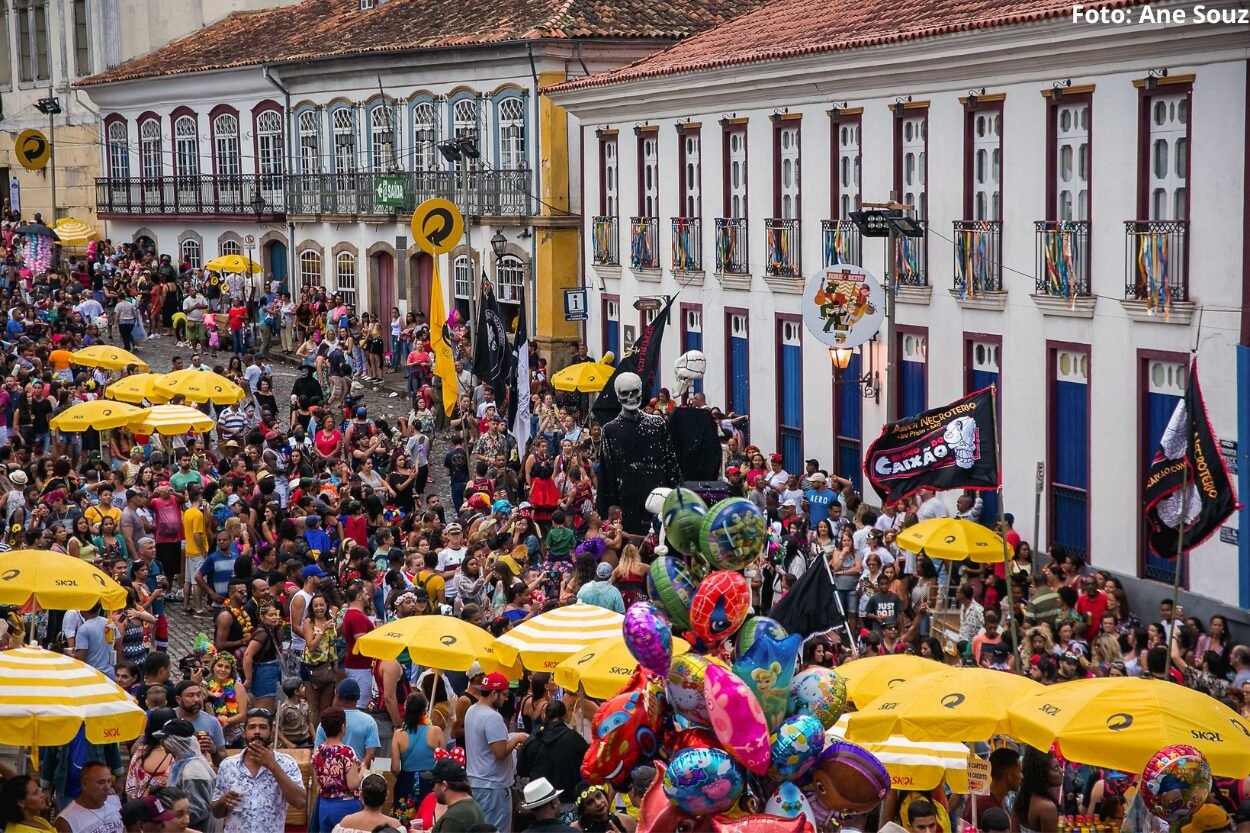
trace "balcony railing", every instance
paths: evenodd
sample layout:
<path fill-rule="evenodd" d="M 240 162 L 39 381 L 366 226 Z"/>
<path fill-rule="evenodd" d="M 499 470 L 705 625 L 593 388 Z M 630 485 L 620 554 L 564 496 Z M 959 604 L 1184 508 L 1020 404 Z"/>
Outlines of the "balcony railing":
<path fill-rule="evenodd" d="M 266 201 L 266 214 L 341 215 L 390 215 L 411 213 L 419 203 L 435 196 L 450 199 L 468 216 L 526 215 L 533 214 L 532 172 L 528 170 L 472 170 L 468 171 L 360 172 L 336 174 L 312 174 L 126 178 L 96 178 L 97 211 L 105 213 L 137 215 L 184 214 L 234 215 L 252 213 L 252 201 L 257 193 Z"/>
<path fill-rule="evenodd" d="M 1001 248 L 1001 221 L 980 220 L 974 221 L 958 221 L 953 222 L 954 242 L 954 288 L 961 297 L 971 297 L 981 293 L 1002 291 Z"/>
<path fill-rule="evenodd" d="M 659 269 L 658 244 L 658 217 L 631 217 L 631 240 L 630 263 L 632 268 L 639 269 Z"/>
<path fill-rule="evenodd" d="M 822 245 L 824 266 L 847 264 L 862 265 L 861 254 L 861 234 L 852 220 L 823 220 L 822 225 Z"/>
<path fill-rule="evenodd" d="M 593 220 L 593 261 L 594 265 L 615 266 L 620 266 L 619 249 L 618 218 L 614 216 L 595 216 Z"/>
<path fill-rule="evenodd" d="M 701 217 L 676 217 L 671 219 L 672 227 L 672 269 L 674 273 L 702 271 L 702 246 Z"/>
<path fill-rule="evenodd" d="M 1126 221 L 1126 277 L 1125 294 L 1127 298 L 1146 301 L 1151 309 L 1166 313 L 1173 303 L 1188 301 L 1187 249 L 1188 239 L 1188 223 L 1184 221 Z"/>
<path fill-rule="evenodd" d="M 1089 266 L 1090 221 L 1048 221 L 1035 221 L 1036 257 L 1036 294 L 1056 297 L 1071 298 L 1090 295 Z"/>
<path fill-rule="evenodd" d="M 893 274 L 896 285 L 919 287 L 928 286 L 927 257 L 927 220 L 914 220 L 915 224 L 923 231 L 926 236 L 915 237 L 897 236 L 895 240 L 893 259 Z"/>
<path fill-rule="evenodd" d="M 765 223 L 766 259 L 765 270 L 767 275 L 793 277 L 801 275 L 801 224 L 799 219 L 779 218 L 766 218 Z"/>
<path fill-rule="evenodd" d="M 741 274 L 749 274 L 747 237 L 748 221 L 744 218 L 715 218 L 716 242 L 716 268 L 718 273 Z"/>

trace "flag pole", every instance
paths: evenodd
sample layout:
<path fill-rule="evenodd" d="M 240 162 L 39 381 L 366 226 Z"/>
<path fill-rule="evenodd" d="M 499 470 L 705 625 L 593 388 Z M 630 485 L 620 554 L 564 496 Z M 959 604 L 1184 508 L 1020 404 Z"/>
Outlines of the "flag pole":
<path fill-rule="evenodd" d="M 1186 402 L 1186 441 L 1185 464 L 1182 468 L 1182 474 L 1180 492 L 1180 515 L 1176 559 L 1172 591 L 1172 604 L 1173 618 L 1168 634 L 1168 653 L 1165 676 L 1169 677 L 1174 664 L 1172 653 L 1173 642 L 1178 638 L 1178 632 L 1176 611 L 1179 600 L 1179 589 L 1185 553 L 1185 537 L 1187 522 L 1187 496 L 1190 452 L 1194 441 L 1194 425 L 1195 415 Z M 1189 389 L 1193 382 L 1198 348 L 1201 343 L 1202 309 L 1200 305 L 1194 345 L 1191 350 L 1185 380 L 1185 386 L 1182 392 L 1182 401 L 1186 400 Z"/>
<path fill-rule="evenodd" d="M 838 591 L 827 554 L 822 552 L 819 557 L 826 568 L 826 572 L 833 588 L 834 596 L 836 602 L 843 619 L 843 625 L 848 638 L 848 646 L 854 656 L 858 655 L 856 644 L 852 633 L 849 627 L 849 620 L 843 603 Z"/>
<path fill-rule="evenodd" d="M 1011 556 L 1004 532 L 1006 525 L 1002 486 L 1001 443 L 997 401 L 997 384 L 991 386 L 991 413 L 994 429 L 995 457 L 998 485 L 996 490 L 997 498 L 999 536 L 1002 541 L 1004 570 L 1006 583 L 1010 628 L 1010 635 L 1014 664 L 1020 665 L 1018 625 L 1015 614 L 1012 587 Z M 1017 673 L 1024 673 L 1024 668 L 1017 668 Z"/>

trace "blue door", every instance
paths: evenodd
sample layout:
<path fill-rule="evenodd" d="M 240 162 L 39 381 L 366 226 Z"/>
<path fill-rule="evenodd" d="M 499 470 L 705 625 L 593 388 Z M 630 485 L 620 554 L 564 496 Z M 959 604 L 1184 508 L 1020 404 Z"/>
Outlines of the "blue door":
<path fill-rule="evenodd" d="M 781 374 L 778 380 L 779 420 L 779 445 L 786 471 L 795 473 L 803 471 L 802 416 L 803 405 L 802 396 L 803 374 L 802 356 L 801 322 L 785 320 L 779 323 L 778 330 Z"/>
<path fill-rule="evenodd" d="M 702 351 L 703 347 L 702 332 L 702 310 L 693 308 L 688 308 L 683 311 L 684 332 L 682 349 L 683 353 L 694 350 Z M 703 392 L 703 380 L 699 379 L 694 382 L 693 392 Z"/>
<path fill-rule="evenodd" d="M 1051 442 L 1055 457 L 1051 468 L 1050 524 L 1052 545 L 1059 544 L 1087 559 L 1089 550 L 1088 507 L 1088 477 L 1089 443 L 1088 426 L 1089 404 L 1088 378 L 1089 354 L 1056 349 L 1055 353 L 1051 423 Z"/>
<path fill-rule="evenodd" d="M 901 338 L 898 409 L 898 419 L 917 415 L 927 408 L 926 374 L 927 350 L 927 335 L 911 333 L 901 333 Z"/>
<path fill-rule="evenodd" d="M 749 359 L 748 319 L 744 314 L 731 313 L 726 317 L 730 335 L 730 346 L 729 355 L 727 411 L 740 415 L 748 415 L 750 410 Z M 749 429 L 749 425 L 744 423 L 744 432 Z"/>
<path fill-rule="evenodd" d="M 1000 366 L 999 362 L 1000 348 L 999 344 L 988 342 L 973 342 L 970 346 L 971 351 L 970 360 L 969 387 L 968 393 L 992 386 L 997 386 L 996 395 L 1001 430 L 1001 400 Z M 997 491 L 984 491 L 979 493 L 983 502 L 980 523 L 992 528 L 997 524 L 999 511 Z"/>
<path fill-rule="evenodd" d="M 1147 386 L 1145 392 L 1146 432 L 1142 439 L 1142 469 L 1146 472 L 1158 447 L 1164 431 L 1176 407 L 1183 395 L 1186 370 L 1184 364 L 1150 359 L 1147 364 Z M 1169 558 L 1155 552 L 1149 547 L 1144 530 L 1140 540 L 1144 552 L 1142 577 L 1169 583 L 1175 579 L 1176 557 Z M 1182 564 L 1182 581 L 1186 581 L 1187 564 Z"/>
<path fill-rule="evenodd" d="M 281 292 L 288 292 L 288 257 L 286 244 L 274 240 L 270 245 L 270 269 L 274 279 L 279 285 Z"/>
<path fill-rule="evenodd" d="M 862 487 L 862 391 L 858 381 L 862 376 L 860 354 L 852 354 L 835 393 L 837 412 L 834 473 L 852 481 L 856 492 L 860 492 Z"/>
<path fill-rule="evenodd" d="M 604 342 L 604 352 L 612 352 L 615 358 L 615 363 L 619 363 L 622 356 L 620 349 L 620 305 L 618 300 L 606 300 L 603 302 L 605 327 Z"/>

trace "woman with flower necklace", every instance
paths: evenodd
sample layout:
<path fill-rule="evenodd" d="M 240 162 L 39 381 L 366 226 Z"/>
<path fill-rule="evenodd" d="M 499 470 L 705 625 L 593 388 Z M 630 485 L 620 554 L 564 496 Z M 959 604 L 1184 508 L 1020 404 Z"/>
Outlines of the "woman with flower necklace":
<path fill-rule="evenodd" d="M 204 709 L 216 716 L 222 727 L 227 747 L 235 747 L 240 741 L 248 707 L 248 698 L 243 685 L 239 680 L 234 656 L 228 653 L 220 652 L 214 655 L 211 667 L 211 674 L 204 684 Z"/>

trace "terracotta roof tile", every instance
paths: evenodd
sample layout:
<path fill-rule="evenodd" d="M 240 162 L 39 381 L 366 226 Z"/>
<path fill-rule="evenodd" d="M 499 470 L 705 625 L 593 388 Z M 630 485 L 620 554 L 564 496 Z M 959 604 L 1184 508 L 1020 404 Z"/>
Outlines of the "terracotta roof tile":
<path fill-rule="evenodd" d="M 759 6 L 763 0 L 671 0 L 662 3 L 645 0 L 389 0 L 368 11 L 359 10 L 359 0 L 306 0 L 296 5 L 251 12 L 239 12 L 163 48 L 81 81 L 80 86 L 222 69 L 386 52 L 478 45 L 540 39 L 680 39 L 725 22 Z"/>
<path fill-rule="evenodd" d="M 1073 0 L 879 0 L 868 4 L 857 0 L 774 0 L 766 5 L 625 67 L 545 88 L 543 92 L 555 92 L 728 66 L 912 40 L 937 35 L 1071 16 Z M 1148 0 L 1086 0 L 1087 8 L 1116 8 L 1137 5 Z"/>

